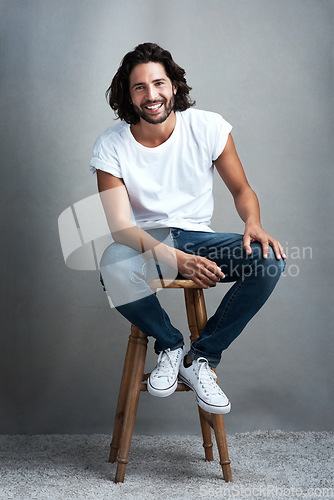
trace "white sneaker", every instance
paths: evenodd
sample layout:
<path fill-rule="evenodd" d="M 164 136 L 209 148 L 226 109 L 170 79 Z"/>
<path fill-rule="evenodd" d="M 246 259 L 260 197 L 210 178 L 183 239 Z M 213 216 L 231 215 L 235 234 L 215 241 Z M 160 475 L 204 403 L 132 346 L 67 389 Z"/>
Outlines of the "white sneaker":
<path fill-rule="evenodd" d="M 180 380 L 190 387 L 196 394 L 196 399 L 199 406 L 207 412 L 217 414 L 224 414 L 229 412 L 231 408 L 231 405 L 227 397 L 217 383 L 217 375 L 210 367 L 208 361 L 202 357 L 193 361 L 191 365 L 187 368 L 184 367 L 183 360 L 180 366 L 179 375 Z"/>
<path fill-rule="evenodd" d="M 173 350 L 168 349 L 159 353 L 157 365 L 151 372 L 147 381 L 147 388 L 149 393 L 157 397 L 165 397 L 171 395 L 176 390 L 178 381 L 178 374 L 180 365 L 186 352 L 185 347 L 184 346 Z"/>

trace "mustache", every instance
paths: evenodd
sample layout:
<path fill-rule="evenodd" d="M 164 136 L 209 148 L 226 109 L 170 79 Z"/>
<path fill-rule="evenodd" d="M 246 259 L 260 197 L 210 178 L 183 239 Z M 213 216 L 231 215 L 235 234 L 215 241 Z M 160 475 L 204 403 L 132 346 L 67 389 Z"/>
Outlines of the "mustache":
<path fill-rule="evenodd" d="M 151 101 L 153 100 L 148 100 L 144 102 L 142 106 L 150 105 L 155 104 L 159 104 L 161 103 L 163 104 L 167 101 L 165 100 L 157 100 Z"/>

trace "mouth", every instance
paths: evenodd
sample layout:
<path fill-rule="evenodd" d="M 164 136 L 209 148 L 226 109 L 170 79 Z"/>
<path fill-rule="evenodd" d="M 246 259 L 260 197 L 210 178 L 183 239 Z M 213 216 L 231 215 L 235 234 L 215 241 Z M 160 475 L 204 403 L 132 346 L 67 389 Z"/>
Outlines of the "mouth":
<path fill-rule="evenodd" d="M 150 112 L 154 113 L 158 111 L 163 105 L 163 103 L 157 103 L 155 104 L 149 104 L 144 106 L 144 108 Z"/>

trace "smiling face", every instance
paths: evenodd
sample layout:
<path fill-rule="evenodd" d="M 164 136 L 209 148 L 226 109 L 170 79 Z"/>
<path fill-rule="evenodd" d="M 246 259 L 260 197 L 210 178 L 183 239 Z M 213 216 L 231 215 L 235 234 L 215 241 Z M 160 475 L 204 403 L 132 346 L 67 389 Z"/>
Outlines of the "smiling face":
<path fill-rule="evenodd" d="M 151 62 L 135 66 L 130 74 L 129 81 L 130 96 L 135 111 L 140 118 L 151 124 L 160 124 L 167 120 L 174 108 L 174 96 L 177 90 L 172 84 L 166 73 L 163 65 L 159 63 Z"/>

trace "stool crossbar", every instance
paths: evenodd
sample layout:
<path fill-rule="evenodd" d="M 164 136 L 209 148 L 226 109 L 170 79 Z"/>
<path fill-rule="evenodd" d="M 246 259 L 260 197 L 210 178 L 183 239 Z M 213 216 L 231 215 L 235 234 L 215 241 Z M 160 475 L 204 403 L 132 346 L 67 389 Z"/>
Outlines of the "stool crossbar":
<path fill-rule="evenodd" d="M 132 324 L 124 364 L 115 417 L 112 439 L 110 446 L 109 462 L 115 463 L 117 460 L 117 466 L 115 478 L 116 483 L 124 481 L 139 400 L 140 392 L 147 391 L 147 379 L 150 375 L 144 373 L 148 339 L 136 326 Z M 207 317 L 203 289 L 190 280 L 181 279 L 171 280 L 162 280 L 158 279 L 150 282 L 150 286 L 155 293 L 159 288 L 184 289 L 185 302 L 191 343 L 200 336 L 207 321 Z M 211 427 L 214 430 L 224 481 L 232 481 L 232 476 L 225 432 L 223 414 L 210 414 L 198 406 L 200 423 L 203 439 L 203 444 L 206 461 L 213 461 L 213 447 L 211 435 Z M 188 386 L 179 381 L 176 391 L 187 391 L 191 390 Z"/>

